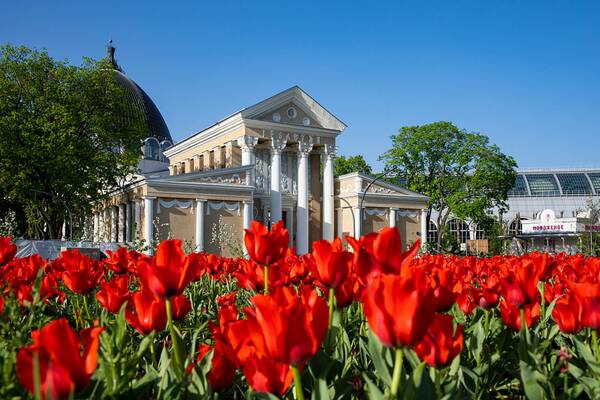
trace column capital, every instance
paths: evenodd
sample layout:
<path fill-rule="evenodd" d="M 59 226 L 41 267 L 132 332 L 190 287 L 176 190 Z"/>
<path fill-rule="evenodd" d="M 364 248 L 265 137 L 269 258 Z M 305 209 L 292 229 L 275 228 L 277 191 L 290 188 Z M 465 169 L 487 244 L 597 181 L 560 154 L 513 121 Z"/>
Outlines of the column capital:
<path fill-rule="evenodd" d="M 242 203 L 245 204 L 253 204 L 254 202 L 254 200 L 252 199 L 245 199 L 247 200 L 242 200 Z"/>
<path fill-rule="evenodd" d="M 244 150 L 252 150 L 258 143 L 258 137 L 245 135 L 237 139 L 237 144 Z"/>
<path fill-rule="evenodd" d="M 158 198 L 155 196 L 144 196 L 143 199 L 146 200 L 155 200 Z"/>
<path fill-rule="evenodd" d="M 333 158 L 336 156 L 338 149 L 338 147 L 334 145 L 328 144 L 323 145 L 324 153 L 328 158 Z"/>
<path fill-rule="evenodd" d="M 311 136 L 305 135 L 299 138 L 298 139 L 298 152 L 300 156 L 306 156 L 312 151 L 313 147 L 313 140 Z"/>
<path fill-rule="evenodd" d="M 272 137 L 271 138 L 271 149 L 273 154 L 277 154 L 282 152 L 281 151 L 287 146 L 288 135 L 280 132 L 278 133 L 273 133 Z"/>
<path fill-rule="evenodd" d="M 198 202 L 204 202 L 204 203 L 208 201 L 207 199 L 201 198 L 196 198 L 195 201 Z"/>

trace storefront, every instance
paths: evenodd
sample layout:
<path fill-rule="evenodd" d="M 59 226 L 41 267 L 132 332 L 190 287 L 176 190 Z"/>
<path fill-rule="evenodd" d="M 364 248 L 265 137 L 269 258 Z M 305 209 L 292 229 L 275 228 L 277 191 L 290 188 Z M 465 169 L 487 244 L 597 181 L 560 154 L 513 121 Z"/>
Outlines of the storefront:
<path fill-rule="evenodd" d="M 547 209 L 540 213 L 536 219 L 521 221 L 521 233 L 509 236 L 504 236 L 503 239 L 510 241 L 509 246 L 513 247 L 514 252 L 521 252 L 541 251 L 555 253 L 561 252 L 576 253 L 582 246 L 582 234 L 591 232 L 592 234 L 600 232 L 600 225 L 591 224 L 589 218 L 576 217 L 564 218 L 557 218 L 553 210 Z"/>

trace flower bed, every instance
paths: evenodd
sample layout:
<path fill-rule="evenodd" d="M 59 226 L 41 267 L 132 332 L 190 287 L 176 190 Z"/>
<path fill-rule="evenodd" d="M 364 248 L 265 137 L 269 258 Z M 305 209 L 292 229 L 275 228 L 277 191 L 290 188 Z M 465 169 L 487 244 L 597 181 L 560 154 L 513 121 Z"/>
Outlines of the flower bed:
<path fill-rule="evenodd" d="M 594 398 L 600 397 L 600 353 L 596 333 L 600 325 L 600 259 L 575 255 L 534 253 L 526 256 L 482 258 L 417 255 L 418 243 L 402 253 L 398 231 L 391 228 L 348 241 L 352 251 L 345 251 L 340 240 L 314 242 L 312 254 L 298 257 L 287 246 L 289 233 L 278 223 L 271 232 L 255 221 L 244 237 L 249 259 L 228 259 L 202 253 L 183 254 L 180 240 L 162 241 L 153 258 L 122 247 L 101 263 L 69 250 L 50 263 L 36 256 L 14 259 L 16 249 L 9 238 L 0 238 L 0 271 L 4 288 L 0 303 L 0 399 L 30 395 L 37 398 L 294 398 L 298 399 L 383 398 Z"/>

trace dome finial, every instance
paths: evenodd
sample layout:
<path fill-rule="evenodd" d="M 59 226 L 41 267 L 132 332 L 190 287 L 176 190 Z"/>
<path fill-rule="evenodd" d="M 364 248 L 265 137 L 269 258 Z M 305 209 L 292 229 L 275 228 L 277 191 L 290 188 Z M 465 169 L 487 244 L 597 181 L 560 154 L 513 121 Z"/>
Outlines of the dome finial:
<path fill-rule="evenodd" d="M 110 39 L 107 45 L 107 58 L 109 62 L 110 62 L 114 69 L 121 70 L 117 63 L 114 55 L 116 50 L 114 46 L 113 45 L 113 41 L 114 40 Z"/>

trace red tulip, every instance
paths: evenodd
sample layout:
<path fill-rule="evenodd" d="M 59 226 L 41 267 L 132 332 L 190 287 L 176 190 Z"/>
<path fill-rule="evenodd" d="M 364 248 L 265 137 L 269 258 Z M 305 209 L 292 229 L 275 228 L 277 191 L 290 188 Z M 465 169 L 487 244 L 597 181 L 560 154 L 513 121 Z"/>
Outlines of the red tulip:
<path fill-rule="evenodd" d="M 364 290 L 364 286 L 362 286 L 357 278 L 354 274 L 351 274 L 343 283 L 336 288 L 334 293 L 336 301 L 336 308 L 342 308 L 346 307 L 350 305 L 355 301 L 360 301 Z"/>
<path fill-rule="evenodd" d="M 175 320 L 179 320 L 184 318 L 191 310 L 191 303 L 190 299 L 183 295 L 179 295 L 171 298 L 170 303 L 172 314 L 172 318 Z"/>
<path fill-rule="evenodd" d="M 151 293 L 142 290 L 137 292 L 131 296 L 132 303 L 126 312 L 126 321 L 143 335 L 148 334 L 155 330 L 160 331 L 164 330 L 167 321 L 166 308 L 166 302 L 160 299 L 156 299 Z"/>
<path fill-rule="evenodd" d="M 38 353 L 41 390 L 43 398 L 48 393 L 51 398 L 66 398 L 86 387 L 97 367 L 98 337 L 104 329 L 100 327 L 83 329 L 79 336 L 70 328 L 66 319 L 60 319 L 51 322 L 39 330 L 32 332 L 33 343 L 19 350 L 16 364 L 17 376 L 22 385 L 33 395 L 35 390 L 33 373 L 34 367 L 34 355 Z"/>
<path fill-rule="evenodd" d="M 326 240 L 317 241 L 313 243 L 313 247 L 311 267 L 311 271 L 320 284 L 328 288 L 337 288 L 347 277 L 349 273 L 353 256 L 352 253 L 348 252 L 343 249 L 343 245 L 341 240 L 338 236 L 332 243 Z"/>
<path fill-rule="evenodd" d="M 130 259 L 127 248 L 123 247 L 119 247 L 115 252 L 108 250 L 106 251 L 109 257 L 108 259 L 104 260 L 104 264 L 108 267 L 106 268 L 113 270 L 117 274 L 126 274 L 129 270 Z"/>
<path fill-rule="evenodd" d="M 292 369 L 286 364 L 276 362 L 266 357 L 253 352 L 247 359 L 242 368 L 245 377 L 249 385 L 256 392 L 261 393 L 272 393 L 279 397 L 283 397 L 290 387 L 293 377 Z"/>
<path fill-rule="evenodd" d="M 277 289 L 272 295 L 255 295 L 251 300 L 255 306 L 256 320 L 262 329 L 266 351 L 273 360 L 290 365 L 299 366 L 303 365 L 318 352 L 327 330 L 328 318 L 328 308 L 326 302 L 314 291 L 307 288 L 298 295 L 291 289 L 287 287 Z"/>
<path fill-rule="evenodd" d="M 184 290 L 194 277 L 197 272 L 193 270 L 193 266 L 183 252 L 181 240 L 165 240 L 159 244 L 155 257 L 148 262 L 143 259 L 138 265 L 138 272 L 142 286 L 153 294 L 155 297 L 163 299 L 182 294 Z"/>
<path fill-rule="evenodd" d="M 429 365 L 436 368 L 440 368 L 449 365 L 456 356 L 461 353 L 463 345 L 462 325 L 458 325 L 455 331 L 453 323 L 453 319 L 450 315 L 442 314 L 436 314 L 423 339 L 413 348 L 421 360 L 425 361 Z"/>
<path fill-rule="evenodd" d="M 521 330 L 521 312 L 518 307 L 506 301 L 500 301 L 500 311 L 503 322 L 506 326 L 516 331 Z M 534 304 L 528 304 L 524 306 L 525 312 L 525 320 L 527 328 L 530 328 L 539 321 L 540 313 L 540 306 L 539 302 Z"/>
<path fill-rule="evenodd" d="M 214 347 L 205 344 L 201 344 L 199 348 L 199 354 L 197 360 L 198 364 L 211 349 L 213 352 L 210 371 L 207 376 L 209 385 L 213 391 L 217 392 L 228 388 L 233 382 L 237 368 L 235 364 L 235 360 L 231 359 L 228 352 L 224 349 L 227 345 L 221 341 L 217 341 Z"/>
<path fill-rule="evenodd" d="M 62 273 L 62 279 L 65 286 L 75 293 L 84 294 L 94 289 L 100 281 L 104 273 L 103 269 L 98 262 L 85 255 L 80 253 L 76 250 L 67 250 L 62 253 L 60 257 L 64 270 Z"/>
<path fill-rule="evenodd" d="M 11 237 L 4 237 L 0 236 L 0 266 L 6 264 L 12 260 L 16 254 L 17 250 L 17 246 L 13 243 Z"/>
<path fill-rule="evenodd" d="M 347 237 L 348 243 L 353 247 L 354 253 L 354 264 L 357 275 L 365 285 L 368 279 L 371 274 L 400 274 L 406 271 L 417 254 L 420 247 L 420 242 L 418 239 L 407 252 L 402 252 L 402 244 L 398 229 L 394 228 L 384 228 L 378 233 L 371 233 L 362 237 L 358 240 L 351 237 Z"/>
<path fill-rule="evenodd" d="M 583 282 L 585 283 L 579 283 L 573 284 L 573 291 L 577 298 L 582 309 L 582 317 L 581 322 L 584 327 L 600 330 L 600 283 Z"/>
<path fill-rule="evenodd" d="M 219 319 L 226 322 L 221 325 L 221 329 L 240 366 L 248 384 L 255 392 L 272 393 L 280 397 L 286 393 L 292 382 L 293 374 L 288 364 L 275 361 L 268 356 L 265 344 L 262 327 L 257 322 L 254 313 L 249 311 L 246 320 L 238 320 L 231 319 L 232 313 L 228 313 L 228 318 L 223 318 L 219 310 Z"/>
<path fill-rule="evenodd" d="M 277 222 L 272 228 L 272 232 L 268 232 L 268 228 L 257 221 L 252 221 L 250 229 L 245 229 L 244 242 L 246 249 L 251 260 L 263 266 L 273 264 L 279 261 L 285 255 L 289 242 L 289 235 L 287 229 L 284 228 L 283 221 Z"/>
<path fill-rule="evenodd" d="M 128 276 L 114 276 L 110 282 L 104 281 L 99 284 L 101 288 L 96 294 L 96 298 L 99 303 L 111 313 L 118 313 L 122 305 L 130 298 L 129 285 L 129 280 Z"/>
<path fill-rule="evenodd" d="M 582 323 L 584 311 L 581 303 L 577 296 L 573 293 L 569 293 L 568 295 L 557 300 L 554 307 L 552 314 L 553 319 L 555 320 L 561 332 L 565 333 L 574 334 L 580 332 L 583 328 Z"/>
<path fill-rule="evenodd" d="M 396 275 L 380 275 L 373 278 L 366 288 L 363 296 L 364 302 L 364 311 L 369 325 L 371 329 L 385 346 L 394 347 L 412 346 L 421 340 L 433 318 L 435 303 L 428 287 L 419 287 L 413 279 Z"/>
<path fill-rule="evenodd" d="M 537 285 L 539 281 L 539 277 L 536 273 L 536 270 L 534 264 L 530 262 L 523 262 L 509 273 L 505 277 L 501 279 L 502 295 L 506 300 L 515 306 L 519 307 L 524 305 L 536 303 L 539 296 Z"/>

